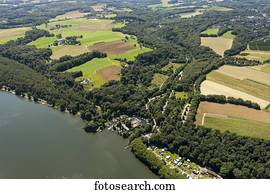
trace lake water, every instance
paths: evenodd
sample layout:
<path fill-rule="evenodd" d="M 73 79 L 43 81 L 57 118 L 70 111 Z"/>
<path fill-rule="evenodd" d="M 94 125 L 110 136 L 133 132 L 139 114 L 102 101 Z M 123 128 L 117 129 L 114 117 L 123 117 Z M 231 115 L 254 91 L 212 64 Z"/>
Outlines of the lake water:
<path fill-rule="evenodd" d="M 59 112 L 51 108 L 22 99 L 8 93 L 0 92 L 0 178 L 98 178 L 157 178 L 147 167 L 134 157 L 132 153 L 124 148 L 127 144 L 127 140 L 111 132 L 106 131 L 96 134 L 88 134 L 81 129 L 82 124 L 81 120 L 70 115 Z"/>

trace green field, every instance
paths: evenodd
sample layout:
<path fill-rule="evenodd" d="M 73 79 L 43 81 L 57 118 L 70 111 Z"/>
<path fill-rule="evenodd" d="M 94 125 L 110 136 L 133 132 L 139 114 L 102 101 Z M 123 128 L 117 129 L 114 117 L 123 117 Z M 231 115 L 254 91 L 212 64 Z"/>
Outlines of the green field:
<path fill-rule="evenodd" d="M 163 67 L 162 70 L 165 71 L 169 71 L 167 70 L 172 69 L 175 73 L 176 70 L 182 66 L 184 65 L 177 63 L 169 63 L 169 64 Z"/>
<path fill-rule="evenodd" d="M 270 60 L 270 51 L 254 50 L 253 51 L 250 47 L 250 45 L 248 45 L 246 50 L 241 52 L 241 53 L 236 56 L 238 58 L 244 58 L 250 60 L 255 60 L 259 61 L 263 63 L 268 60 Z"/>
<path fill-rule="evenodd" d="M 70 55 L 75 56 L 89 51 L 88 47 L 92 46 L 98 43 L 106 43 L 123 40 L 126 36 L 131 37 L 119 32 L 113 32 L 111 28 L 119 28 L 123 27 L 126 23 L 114 23 L 114 20 L 94 19 L 78 18 L 76 19 L 71 19 L 67 20 L 55 21 L 50 22 L 46 27 L 45 24 L 38 27 L 38 28 L 47 30 L 56 35 L 61 34 L 63 38 L 70 36 L 78 36 L 82 35 L 84 38 L 78 39 L 82 44 L 79 46 L 72 46 L 68 45 L 62 46 L 51 46 L 53 53 L 52 58 L 56 59 L 62 56 L 66 55 Z M 108 56 L 113 59 L 118 58 L 125 58 L 128 60 L 134 60 L 137 55 L 151 50 L 152 49 L 137 46 L 132 49 L 128 50 L 116 55 Z M 57 37 L 43 37 L 29 44 L 34 45 L 40 48 L 46 48 L 53 44 Z M 134 44 L 139 45 L 136 38 L 130 38 L 127 40 L 127 44 L 134 45 Z M 57 29 L 51 29 L 57 25 L 67 25 L 68 27 Z"/>
<path fill-rule="evenodd" d="M 190 18 L 198 15 L 202 15 L 204 13 L 205 9 L 196 9 L 196 10 L 192 12 L 184 13 L 179 14 L 180 17 L 183 18 Z"/>
<path fill-rule="evenodd" d="M 72 68 L 67 72 L 82 71 L 84 76 L 76 79 L 79 81 L 89 79 L 91 82 L 84 88 L 89 89 L 98 88 L 111 79 L 105 79 L 99 72 L 105 68 L 113 66 L 117 66 L 117 70 L 120 71 L 121 66 L 119 61 L 114 60 L 120 58 L 134 61 L 136 56 L 142 53 L 147 52 L 152 50 L 148 48 L 141 47 L 137 41 L 136 37 L 123 34 L 119 32 L 113 32 L 112 29 L 113 27 L 119 28 L 123 27 L 126 23 L 116 23 L 112 20 L 103 20 L 80 18 L 66 20 L 56 21 L 49 22 L 47 26 L 44 24 L 38 27 L 38 28 L 47 30 L 56 35 L 61 34 L 63 38 L 70 36 L 78 36 L 82 35 L 82 38 L 77 39 L 81 42 L 81 45 L 75 45 L 53 46 L 52 45 L 57 38 L 55 37 L 43 37 L 37 40 L 30 43 L 30 45 L 34 45 L 40 48 L 45 48 L 50 47 L 53 52 L 52 59 L 57 59 L 62 56 L 66 55 L 70 55 L 75 56 L 86 52 L 90 52 L 94 47 L 95 49 L 95 44 L 100 43 L 104 44 L 118 41 L 132 46 L 130 49 L 125 50 L 121 50 L 115 54 L 108 54 L 108 57 L 104 59 L 95 59 L 88 62 L 80 66 Z M 68 25 L 62 28 L 56 29 L 51 29 L 57 25 Z M 104 46 L 113 50 L 121 49 L 121 45 L 119 48 L 112 46 Z"/>
<path fill-rule="evenodd" d="M 220 28 L 208 28 L 208 29 L 202 32 L 201 34 L 214 35 L 218 35 L 219 29 Z"/>
<path fill-rule="evenodd" d="M 225 7 L 219 6 L 212 6 L 210 7 L 206 10 L 213 11 L 229 11 L 233 10 L 233 9 Z"/>
<path fill-rule="evenodd" d="M 31 28 L 29 27 L 20 27 L 18 28 L 4 29 L 0 29 L 0 44 L 3 44 L 11 40 L 16 40 L 18 38 L 23 37 L 26 31 L 31 30 Z"/>
<path fill-rule="evenodd" d="M 218 83 L 229 87 L 246 93 L 257 97 L 268 101 L 270 100 L 270 86 L 265 85 L 248 79 L 240 80 L 223 74 L 215 71 L 214 71 L 209 74 L 208 73 L 207 79 Z"/>
<path fill-rule="evenodd" d="M 230 131 L 230 132 L 235 133 L 242 136 L 247 136 L 252 137 L 265 139 L 269 140 L 270 138 L 270 124 L 256 121 L 249 120 L 238 118 L 226 118 L 210 117 L 206 116 L 205 119 L 205 126 L 208 127 L 220 130 L 221 132 Z"/>
<path fill-rule="evenodd" d="M 126 51 L 126 52 L 116 55 L 111 55 L 110 57 L 113 59 L 117 59 L 119 58 L 124 59 L 124 58 L 128 60 L 129 61 L 134 61 L 137 55 L 138 56 L 140 54 L 147 52 L 152 51 L 152 49 L 144 47 L 142 47 L 142 49 L 138 47 L 135 48 L 131 50 Z"/>
<path fill-rule="evenodd" d="M 222 38 L 233 39 L 235 38 L 235 35 L 232 34 L 232 31 L 229 31 L 225 33 L 221 36 Z"/>
<path fill-rule="evenodd" d="M 175 92 L 175 95 L 176 99 L 180 99 L 183 100 L 187 99 L 189 95 L 188 94 L 187 92 Z"/>
<path fill-rule="evenodd" d="M 67 72 L 73 72 L 82 71 L 83 73 L 83 77 L 77 78 L 77 81 L 80 81 L 85 79 L 89 79 L 91 80 L 91 84 L 88 85 L 90 86 L 85 87 L 88 89 L 97 88 L 109 81 L 105 79 L 98 73 L 98 71 L 108 67 L 115 66 L 120 67 L 120 62 L 116 60 L 111 60 L 111 59 L 107 57 L 108 58 L 96 58 L 82 65 L 67 70 Z"/>
<path fill-rule="evenodd" d="M 163 84 L 168 78 L 168 76 L 166 75 L 161 74 L 157 73 L 158 74 L 155 74 L 151 83 L 152 86 L 155 87 L 161 87 Z"/>
<path fill-rule="evenodd" d="M 248 50 L 248 49 L 242 52 L 238 55 L 235 57 L 240 58 L 244 58 L 250 60 L 256 60 L 262 62 L 262 63 L 268 60 L 270 60 L 270 51 L 262 51 Z"/>
<path fill-rule="evenodd" d="M 266 66 L 262 67 L 261 71 L 268 73 L 270 73 L 270 65 L 264 65 Z"/>

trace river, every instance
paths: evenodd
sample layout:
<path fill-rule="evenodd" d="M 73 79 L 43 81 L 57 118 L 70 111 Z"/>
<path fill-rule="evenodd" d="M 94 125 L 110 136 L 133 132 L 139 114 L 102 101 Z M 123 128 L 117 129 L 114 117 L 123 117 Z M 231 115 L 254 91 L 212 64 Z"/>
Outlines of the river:
<path fill-rule="evenodd" d="M 30 178 L 34 179 L 39 178 L 158 178 L 147 167 L 134 157 L 133 153 L 123 148 L 128 144 L 126 140 L 114 133 L 107 131 L 96 134 L 89 134 L 80 128 L 83 124 L 81 120 L 69 114 L 62 113 L 46 106 L 34 103 L 5 92 L 0 92 L 0 178 Z"/>

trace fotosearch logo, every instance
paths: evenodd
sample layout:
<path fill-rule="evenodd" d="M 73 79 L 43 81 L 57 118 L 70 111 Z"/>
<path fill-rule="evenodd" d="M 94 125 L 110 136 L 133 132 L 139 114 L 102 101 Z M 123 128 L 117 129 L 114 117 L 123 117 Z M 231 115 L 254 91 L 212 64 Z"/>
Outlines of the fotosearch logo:
<path fill-rule="evenodd" d="M 171 191 L 175 191 L 175 185 L 173 184 L 150 184 L 146 181 L 145 181 L 142 183 L 113 183 L 111 184 L 106 181 L 103 183 L 102 183 L 99 181 L 95 181 L 94 186 L 94 190 L 97 191 L 115 191 L 119 190 L 128 191 L 138 190 L 145 191 L 162 190 Z"/>

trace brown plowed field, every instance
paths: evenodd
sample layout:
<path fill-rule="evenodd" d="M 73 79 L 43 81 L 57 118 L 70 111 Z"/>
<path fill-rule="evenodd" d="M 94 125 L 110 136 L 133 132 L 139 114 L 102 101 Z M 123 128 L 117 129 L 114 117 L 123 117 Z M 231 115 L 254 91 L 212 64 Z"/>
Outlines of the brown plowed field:
<path fill-rule="evenodd" d="M 110 55 L 115 55 L 127 52 L 129 50 L 133 49 L 134 47 L 134 46 L 122 41 L 113 41 L 115 42 L 99 43 L 95 44 L 92 46 L 88 47 L 88 48 L 90 51 L 97 50 L 101 52 L 104 52 Z"/>
<path fill-rule="evenodd" d="M 196 118 L 196 124 L 201 126 L 204 113 L 209 114 L 223 115 L 227 116 L 241 118 L 245 119 L 250 120 L 258 121 L 266 123 L 270 123 L 270 113 L 265 111 L 257 110 L 245 107 L 246 106 L 241 106 L 229 104 L 222 104 L 206 102 L 201 102 L 199 106 L 198 112 Z"/>
<path fill-rule="evenodd" d="M 105 80 L 119 80 L 120 78 L 120 70 L 121 68 L 117 66 L 109 66 L 111 67 L 104 68 L 100 70 L 97 71 L 97 73 L 101 75 Z"/>

